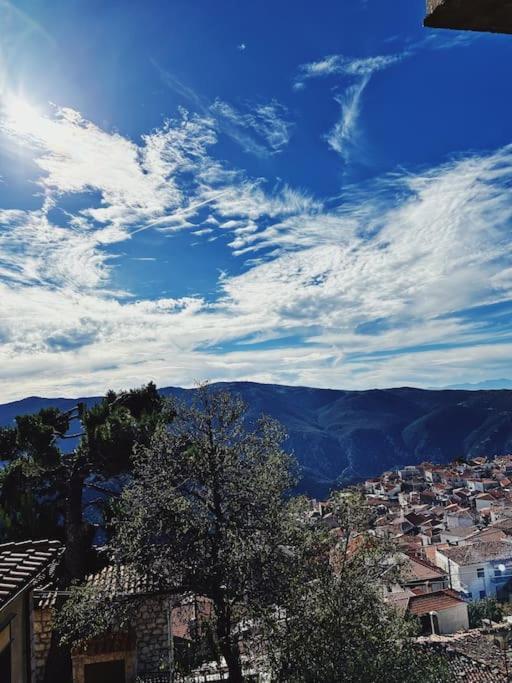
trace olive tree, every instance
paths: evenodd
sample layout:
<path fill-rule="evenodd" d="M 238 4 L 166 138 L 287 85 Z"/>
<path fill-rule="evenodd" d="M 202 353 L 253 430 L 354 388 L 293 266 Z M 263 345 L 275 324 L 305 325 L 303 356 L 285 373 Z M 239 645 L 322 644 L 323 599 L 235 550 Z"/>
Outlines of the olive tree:
<path fill-rule="evenodd" d="M 139 571 L 168 586 L 169 590 L 189 591 L 211 599 L 215 640 L 228 668 L 231 681 L 242 682 L 239 623 L 250 611 L 251 605 L 259 602 L 269 604 L 277 598 L 275 591 L 280 582 L 277 573 L 283 545 L 286 496 L 293 482 L 291 458 L 282 450 L 283 432 L 277 423 L 264 416 L 250 424 L 244 402 L 225 393 L 203 386 L 198 389 L 191 405 L 182 404 L 175 409 L 175 417 L 169 428 L 160 430 L 149 447 L 139 449 L 136 455 L 133 481 L 121 498 L 112 547 L 114 560 L 119 563 L 129 563 Z"/>

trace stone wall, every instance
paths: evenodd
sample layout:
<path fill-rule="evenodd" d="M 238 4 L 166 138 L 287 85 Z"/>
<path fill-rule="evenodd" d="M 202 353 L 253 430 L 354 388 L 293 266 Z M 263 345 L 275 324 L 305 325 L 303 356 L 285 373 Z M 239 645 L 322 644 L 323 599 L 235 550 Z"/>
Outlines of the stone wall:
<path fill-rule="evenodd" d="M 154 673 L 168 666 L 169 653 L 167 607 L 168 599 L 159 597 L 145 599 L 140 605 L 133 621 L 130 625 L 130 630 L 135 634 L 135 655 L 133 659 L 128 651 L 122 653 L 118 650 L 112 654 L 102 653 L 76 653 L 73 657 L 74 683 L 82 683 L 84 666 L 95 661 L 108 661 L 118 658 L 124 659 L 131 676 L 126 679 L 130 681 L 136 667 L 137 674 Z M 35 683 L 43 683 L 46 663 L 52 636 L 52 609 L 33 609 L 33 666 Z M 176 611 L 173 622 L 175 635 L 183 636 L 188 629 L 189 619 L 193 618 L 193 605 L 189 605 L 177 619 Z"/>
<path fill-rule="evenodd" d="M 140 607 L 133 626 L 136 634 L 137 646 L 137 670 L 139 674 L 154 672 L 160 669 L 162 664 L 167 665 L 169 653 L 168 644 L 167 602 L 162 598 L 146 599 Z"/>
<path fill-rule="evenodd" d="M 53 619 L 51 607 L 42 609 L 34 609 L 32 613 L 33 639 L 33 646 L 32 650 L 33 656 L 33 666 L 35 683 L 43 683 L 47 658 L 51 643 Z"/>

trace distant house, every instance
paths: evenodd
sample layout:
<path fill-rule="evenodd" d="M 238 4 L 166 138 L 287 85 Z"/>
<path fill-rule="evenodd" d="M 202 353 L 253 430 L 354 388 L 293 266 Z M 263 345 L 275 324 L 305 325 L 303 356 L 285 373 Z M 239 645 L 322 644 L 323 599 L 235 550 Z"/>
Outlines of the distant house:
<path fill-rule="evenodd" d="M 404 555 L 404 565 L 402 571 L 402 584 L 405 588 L 416 589 L 421 589 L 425 592 L 429 592 L 441 590 L 448 587 L 448 577 L 446 572 L 430 562 L 411 555 Z"/>
<path fill-rule="evenodd" d="M 468 608 L 466 602 L 459 597 L 454 591 L 446 589 L 437 590 L 433 592 L 423 593 L 415 589 L 405 588 L 400 591 L 395 591 L 385 596 L 385 602 L 402 614 L 408 614 L 417 618 L 421 626 L 421 630 L 424 635 L 437 634 L 451 634 L 469 628 Z"/>
<path fill-rule="evenodd" d="M 463 595 L 469 600 L 476 600 L 488 597 L 495 597 L 501 601 L 509 601 L 512 590 L 512 541 L 481 541 L 476 543 L 437 550 L 436 555 L 436 564 L 444 569 L 448 574 L 450 584 L 452 588 Z"/>
<path fill-rule="evenodd" d="M 446 507 L 444 516 L 445 528 L 450 529 L 462 527 L 469 527 L 474 526 L 474 519 L 469 509 L 465 508 L 461 508 L 457 505 L 451 505 Z"/>
<path fill-rule="evenodd" d="M 499 486 L 498 482 L 492 479 L 485 478 L 479 479 L 468 478 L 466 481 L 467 488 L 471 491 L 485 492 L 491 489 L 496 488 Z"/>
<path fill-rule="evenodd" d="M 33 593 L 35 585 L 46 578 L 62 555 L 63 549 L 58 541 L 41 540 L 0 544 L 0 683 L 34 683 L 37 679 L 36 661 L 37 647 L 33 608 Z"/>
<path fill-rule="evenodd" d="M 445 589 L 434 592 L 415 595 L 409 598 L 407 606 L 408 613 L 420 619 L 423 634 L 450 634 L 469 628 L 468 608 L 466 603 L 454 591 Z"/>
<path fill-rule="evenodd" d="M 466 539 L 474 536 L 481 528 L 473 524 L 472 526 L 456 526 L 452 528 L 444 530 L 441 530 L 439 535 L 441 543 L 448 543 L 454 545 L 460 545 L 465 543 Z"/>

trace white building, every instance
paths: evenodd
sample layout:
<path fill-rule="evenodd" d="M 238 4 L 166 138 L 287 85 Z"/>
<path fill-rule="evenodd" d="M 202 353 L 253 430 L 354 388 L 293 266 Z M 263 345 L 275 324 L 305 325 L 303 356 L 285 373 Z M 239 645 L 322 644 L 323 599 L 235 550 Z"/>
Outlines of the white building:
<path fill-rule="evenodd" d="M 448 590 L 441 590 L 435 592 L 417 595 L 409 598 L 407 611 L 420 620 L 421 627 L 424 634 L 449 634 L 468 629 L 469 625 L 468 609 L 467 604 L 452 591 Z"/>
<path fill-rule="evenodd" d="M 512 594 L 512 542 L 507 540 L 500 541 L 482 541 L 468 545 L 462 545 L 442 550 L 436 550 L 436 564 L 447 572 L 450 587 L 470 600 L 476 600 L 488 597 L 496 597 L 500 602 L 509 601 Z"/>

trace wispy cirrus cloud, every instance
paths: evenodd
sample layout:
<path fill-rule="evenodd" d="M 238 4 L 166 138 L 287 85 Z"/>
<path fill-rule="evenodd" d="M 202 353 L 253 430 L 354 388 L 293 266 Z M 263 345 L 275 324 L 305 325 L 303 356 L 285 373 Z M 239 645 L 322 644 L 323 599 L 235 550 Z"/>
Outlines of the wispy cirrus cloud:
<path fill-rule="evenodd" d="M 297 91 L 303 90 L 311 79 L 326 79 L 335 77 L 344 81 L 343 86 L 335 89 L 334 99 L 340 105 L 340 118 L 325 137 L 330 148 L 341 156 L 345 163 L 355 160 L 364 161 L 365 156 L 362 141 L 361 112 L 364 93 L 375 74 L 386 70 L 424 51 L 431 52 L 450 50 L 455 48 L 468 47 L 481 38 L 480 34 L 467 32 L 459 33 L 454 32 L 453 35 L 431 33 L 417 41 L 404 41 L 403 37 L 397 36 L 391 38 L 388 42 L 401 44 L 399 50 L 391 54 L 373 55 L 362 57 L 350 57 L 340 54 L 334 54 L 300 65 L 293 81 L 293 89 Z"/>
<path fill-rule="evenodd" d="M 340 118 L 333 128 L 326 136 L 329 146 L 347 162 L 359 147 L 360 137 L 360 129 L 359 124 L 362 96 L 374 74 L 388 68 L 402 61 L 409 53 L 405 52 L 399 54 L 372 56 L 364 58 L 351 58 L 341 55 L 331 55 L 317 61 L 301 65 L 293 84 L 294 90 L 300 90 L 304 88 L 308 80 L 336 76 L 342 76 L 354 81 L 342 91 L 335 94 L 335 99 L 340 106 Z"/>
<path fill-rule="evenodd" d="M 280 152 L 289 142 L 291 134 L 292 124 L 287 119 L 287 109 L 275 101 L 263 104 L 246 105 L 244 113 L 218 98 L 210 107 L 210 111 L 223 122 L 224 126 L 229 126 L 231 136 L 236 137 L 241 145 L 245 150 L 264 157 L 270 152 L 274 154 Z M 253 133 L 257 139 L 247 137 L 246 131 Z"/>
<path fill-rule="evenodd" d="M 218 131 L 226 135 L 236 142 L 248 153 L 263 157 L 278 153 L 287 145 L 290 139 L 293 125 L 288 119 L 288 113 L 286 108 L 274 99 L 268 102 L 252 103 L 248 102 L 244 103 L 238 108 L 231 104 L 218 98 L 213 103 L 209 102 L 188 86 L 182 83 L 176 76 L 161 68 L 157 63 L 153 62 L 163 83 L 185 100 L 204 116 L 210 118 L 216 122 Z M 243 45 L 243 51 L 247 46 Z"/>
<path fill-rule="evenodd" d="M 316 78 L 323 78 L 334 75 L 362 76 L 370 76 L 374 73 L 385 69 L 394 64 L 401 61 L 405 55 L 405 54 L 399 54 L 372 56 L 361 58 L 352 58 L 342 55 L 337 54 L 324 57 L 320 60 L 307 63 L 300 66 L 298 70 L 298 74 L 295 78 L 294 83 L 294 89 L 302 89 L 308 80 Z"/>
<path fill-rule="evenodd" d="M 13 98 L 6 98 L 0 117 L 0 133 L 27 149 L 41 173 L 37 183 L 44 198 L 40 209 L 33 211 L 10 210 L 1 212 L 0 263 L 5 278 L 30 282 L 41 278 L 52 281 L 53 286 L 93 287 L 108 279 L 112 258 L 105 248 L 129 239 L 131 235 L 149 226 L 181 228 L 190 212 L 189 196 L 194 194 L 194 181 L 189 179 L 191 170 L 201 173 L 209 163 L 206 149 L 217 141 L 213 121 L 208 118 L 184 114 L 179 119 L 167 121 L 160 129 L 143 136 L 140 145 L 117 133 L 108 133 L 69 109 L 57 109 L 50 115 L 27 109 L 28 105 Z M 89 205 L 72 214 L 61 210 L 59 223 L 55 222 L 61 197 L 83 194 L 89 198 Z"/>
<path fill-rule="evenodd" d="M 0 378 L 5 399 L 28 393 L 89 393 L 154 379 L 161 383 L 190 384 L 198 378 L 223 379 L 233 378 L 350 387 L 422 382 L 428 374 L 428 384 L 458 382 L 463 363 L 479 363 L 502 376 L 512 341 L 510 324 L 497 331 L 490 323 L 498 308 L 512 301 L 511 220 L 512 149 L 508 147 L 486 154 L 472 155 L 420 172 L 395 174 L 360 188 L 347 188 L 345 196 L 325 202 L 283 183 L 273 187 L 215 159 L 216 127 L 210 116 L 181 116 L 136 141 L 104 130 L 67 109 L 48 117 L 32 112 L 32 124 L 2 118 L 1 134 L 27 148 L 40 172 L 41 208 L 3 210 L 0 214 L 0 339 Z M 226 235 L 231 254 L 245 265 L 220 272 L 215 296 L 174 297 L 158 293 L 149 300 L 136 291 L 117 291 L 113 284 L 114 268 L 119 267 L 126 241 L 139 239 L 140 230 L 193 232 L 198 241 Z M 80 195 L 82 208 L 71 213 L 60 206 L 63 199 Z"/>

